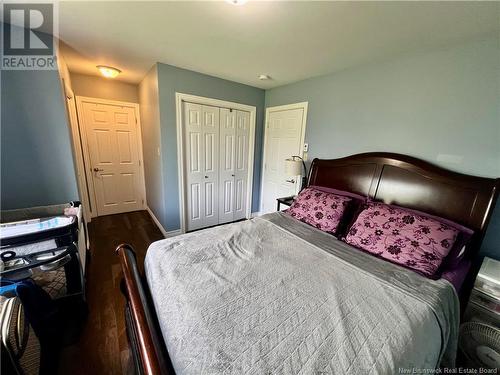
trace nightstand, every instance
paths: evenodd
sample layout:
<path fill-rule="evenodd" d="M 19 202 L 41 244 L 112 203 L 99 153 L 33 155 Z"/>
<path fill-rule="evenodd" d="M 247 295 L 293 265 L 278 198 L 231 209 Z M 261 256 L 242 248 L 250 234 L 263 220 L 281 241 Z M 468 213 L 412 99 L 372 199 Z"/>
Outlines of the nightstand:
<path fill-rule="evenodd" d="M 277 211 L 280 211 L 280 208 L 281 204 L 288 206 L 290 206 L 292 205 L 295 198 L 295 196 L 289 196 L 287 197 L 277 198 Z"/>
<path fill-rule="evenodd" d="M 460 328 L 459 341 L 458 346 L 459 350 L 457 360 L 461 366 L 475 368 L 481 368 L 494 369 L 500 367 L 500 262 L 489 258 L 485 257 L 476 279 L 464 317 L 464 322 Z"/>
<path fill-rule="evenodd" d="M 465 314 L 464 321 L 480 321 L 500 328 L 500 262 L 485 256 L 480 270 L 477 276 L 469 301 Z"/>

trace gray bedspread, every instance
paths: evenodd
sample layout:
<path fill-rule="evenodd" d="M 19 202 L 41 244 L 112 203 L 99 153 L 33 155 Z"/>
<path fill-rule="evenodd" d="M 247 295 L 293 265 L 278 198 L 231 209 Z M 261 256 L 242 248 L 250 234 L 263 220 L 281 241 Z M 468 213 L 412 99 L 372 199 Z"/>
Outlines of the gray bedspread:
<path fill-rule="evenodd" d="M 177 374 L 396 374 L 403 368 L 433 368 L 454 365 L 459 315 L 459 302 L 453 287 L 445 280 L 434 281 L 355 249 L 327 234 L 280 213 L 274 213 L 250 220 L 183 235 L 153 243 L 147 253 L 145 265 L 147 278 L 165 342 Z"/>

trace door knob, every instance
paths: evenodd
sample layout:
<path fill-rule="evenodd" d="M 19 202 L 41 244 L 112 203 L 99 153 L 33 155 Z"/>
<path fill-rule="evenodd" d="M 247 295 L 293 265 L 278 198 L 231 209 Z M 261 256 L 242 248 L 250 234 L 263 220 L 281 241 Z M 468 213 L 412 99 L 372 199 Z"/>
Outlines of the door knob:
<path fill-rule="evenodd" d="M 204 176 L 207 180 L 208 176 L 207 175 Z"/>
<path fill-rule="evenodd" d="M 291 183 L 295 183 L 295 180 L 293 179 L 289 179 L 291 180 L 286 180 L 286 182 Z"/>
<path fill-rule="evenodd" d="M 93 170 L 95 172 L 104 171 L 104 169 L 99 169 L 101 168 L 94 167 Z"/>
<path fill-rule="evenodd" d="M 230 176 L 235 177 L 235 175 L 233 174 Z"/>

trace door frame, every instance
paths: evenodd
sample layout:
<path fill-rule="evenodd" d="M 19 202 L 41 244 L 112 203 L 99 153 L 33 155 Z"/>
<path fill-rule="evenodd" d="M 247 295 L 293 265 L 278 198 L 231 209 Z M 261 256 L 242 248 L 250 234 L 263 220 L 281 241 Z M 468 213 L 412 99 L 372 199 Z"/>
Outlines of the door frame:
<path fill-rule="evenodd" d="M 77 112 L 75 95 L 71 88 L 67 83 L 65 78 L 61 78 L 63 84 L 63 88 L 68 118 L 70 127 L 73 150 L 75 171 L 76 171 L 79 192 L 84 212 L 84 217 L 87 222 L 91 222 L 91 208 L 85 170 L 85 166 L 83 158 L 83 153 Z"/>
<path fill-rule="evenodd" d="M 186 233 L 185 184 L 185 169 L 183 125 L 183 116 L 182 103 L 185 102 L 204 105 L 227 108 L 249 112 L 250 114 L 250 122 L 248 156 L 247 198 L 247 203 L 246 218 L 251 218 L 252 192 L 254 169 L 255 140 L 256 118 L 256 107 L 239 103 L 175 92 L 176 110 L 177 153 L 178 165 L 178 179 L 179 197 L 180 219 L 180 229 L 181 233 Z"/>
<path fill-rule="evenodd" d="M 263 211 L 263 200 L 264 186 L 266 170 L 266 147 L 268 134 L 267 130 L 269 125 L 269 117 L 271 112 L 276 112 L 297 109 L 303 109 L 304 112 L 302 124 L 300 140 L 301 142 L 302 148 L 297 155 L 301 157 L 305 156 L 304 155 L 303 148 L 305 141 L 305 136 L 307 120 L 308 102 L 301 102 L 290 104 L 270 107 L 266 107 L 265 114 L 265 118 L 264 137 L 262 147 L 263 152 L 261 169 L 262 171 L 261 176 L 260 199 L 259 211 L 262 213 Z M 285 162 L 283 159 L 283 163 Z"/>
<path fill-rule="evenodd" d="M 140 184 L 141 205 L 144 210 L 146 206 L 146 195 L 144 171 L 142 136 L 139 108 L 139 104 L 130 102 L 119 101 L 97 98 L 81 96 L 76 95 L 76 103 L 82 148 L 83 158 L 85 165 L 85 169 L 87 194 L 90 200 L 91 207 L 90 214 L 92 218 L 98 216 L 97 209 L 97 202 L 93 182 L 92 169 L 89 149 L 87 135 L 87 130 L 85 127 L 83 116 L 83 103 L 88 102 L 98 104 L 112 105 L 133 108 L 136 122 L 137 132 L 137 140 L 139 163 Z"/>

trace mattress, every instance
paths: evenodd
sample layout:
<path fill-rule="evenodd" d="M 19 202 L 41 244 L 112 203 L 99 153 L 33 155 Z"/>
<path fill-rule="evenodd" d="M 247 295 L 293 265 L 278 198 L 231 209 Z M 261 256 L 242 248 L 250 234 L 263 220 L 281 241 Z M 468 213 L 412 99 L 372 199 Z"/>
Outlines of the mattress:
<path fill-rule="evenodd" d="M 459 316 L 458 297 L 452 285 L 446 280 L 430 280 L 420 275 L 357 250 L 329 235 L 281 213 L 274 213 L 250 220 L 183 235 L 153 243 L 148 250 L 145 263 L 146 275 L 163 337 L 176 374 L 382 374 L 397 373 L 404 369 L 433 369 L 440 366 L 454 366 Z"/>

